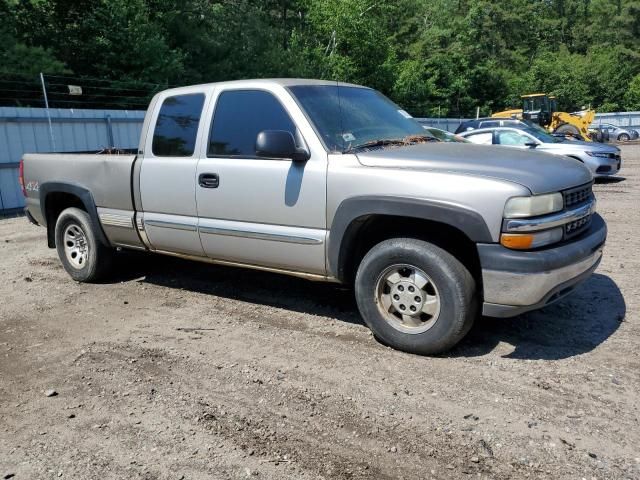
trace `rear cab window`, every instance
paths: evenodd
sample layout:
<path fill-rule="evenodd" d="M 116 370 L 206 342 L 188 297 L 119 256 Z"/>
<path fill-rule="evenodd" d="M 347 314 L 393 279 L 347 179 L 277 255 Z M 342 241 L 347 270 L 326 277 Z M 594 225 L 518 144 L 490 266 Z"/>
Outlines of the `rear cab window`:
<path fill-rule="evenodd" d="M 255 145 L 258 134 L 265 130 L 281 130 L 290 132 L 296 138 L 296 127 L 286 110 L 277 98 L 269 91 L 249 89 L 245 90 L 227 90 L 220 93 L 216 103 L 209 138 L 207 150 L 207 157 L 233 157 L 252 158 L 256 157 Z"/>
<path fill-rule="evenodd" d="M 188 94 L 171 96 L 164 99 L 159 112 L 154 129 L 152 145 L 153 156 L 161 157 L 191 157 L 194 153 L 198 128 L 202 113 L 205 97 L 203 93 Z"/>

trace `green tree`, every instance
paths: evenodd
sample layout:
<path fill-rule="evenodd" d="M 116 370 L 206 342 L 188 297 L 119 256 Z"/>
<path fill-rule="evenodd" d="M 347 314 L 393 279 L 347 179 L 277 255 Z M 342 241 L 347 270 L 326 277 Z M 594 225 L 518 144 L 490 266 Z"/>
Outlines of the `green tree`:
<path fill-rule="evenodd" d="M 520 105 L 520 95 L 540 90 L 558 95 L 561 108 L 571 111 L 590 104 L 599 110 L 622 109 L 635 102 L 630 85 L 640 72 L 640 0 L 401 0 L 181 0 L 4 0 L 0 5 L 0 71 L 32 75 L 40 71 L 104 79 L 112 89 L 121 86 L 151 91 L 170 85 L 256 77 L 298 76 L 341 80 L 368 85 L 383 91 L 415 115 L 472 115 L 479 106 L 483 114 Z"/>
<path fill-rule="evenodd" d="M 0 74 L 20 74 L 32 76 L 36 75 L 40 72 L 61 73 L 68 72 L 63 62 L 57 59 L 52 52 L 52 51 L 41 46 L 30 46 L 20 41 L 15 27 L 16 23 L 16 16 L 8 3 L 0 3 Z"/>
<path fill-rule="evenodd" d="M 634 111 L 640 111 L 640 74 L 634 77 L 629 84 L 628 90 L 625 96 L 625 106 L 627 110 Z"/>
<path fill-rule="evenodd" d="M 158 24 L 151 21 L 151 9 L 144 0 L 44 0 L 38 1 L 20 0 L 16 8 L 17 26 L 34 45 L 47 45 L 75 74 L 117 79 L 141 80 L 163 83 L 180 81 L 184 69 L 182 53 L 169 47 Z"/>

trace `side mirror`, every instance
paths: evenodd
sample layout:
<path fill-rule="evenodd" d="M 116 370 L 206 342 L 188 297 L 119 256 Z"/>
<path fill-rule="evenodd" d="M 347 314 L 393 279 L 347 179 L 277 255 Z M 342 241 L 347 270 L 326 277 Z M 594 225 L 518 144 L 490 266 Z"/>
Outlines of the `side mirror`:
<path fill-rule="evenodd" d="M 530 148 L 536 148 L 538 145 L 538 143 L 534 142 L 528 142 L 524 145 Z"/>
<path fill-rule="evenodd" d="M 304 148 L 297 148 L 294 137 L 290 132 L 281 130 L 264 130 L 258 134 L 255 145 L 256 155 L 264 157 L 290 159 L 296 162 L 306 162 L 310 157 L 310 153 Z"/>

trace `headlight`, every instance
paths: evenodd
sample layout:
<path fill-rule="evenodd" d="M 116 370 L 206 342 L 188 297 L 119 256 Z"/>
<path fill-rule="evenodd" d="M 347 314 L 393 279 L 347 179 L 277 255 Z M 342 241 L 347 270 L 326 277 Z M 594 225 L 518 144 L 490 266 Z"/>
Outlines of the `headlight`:
<path fill-rule="evenodd" d="M 507 248 L 523 250 L 536 248 L 558 242 L 563 239 L 563 227 L 543 231 L 524 234 L 519 234 L 503 233 L 500 238 L 500 243 Z"/>
<path fill-rule="evenodd" d="M 590 156 L 593 157 L 605 158 L 609 158 L 611 154 L 605 152 L 591 151 L 586 151 L 585 153 Z"/>
<path fill-rule="evenodd" d="M 562 210 L 564 205 L 563 198 L 561 193 L 555 193 L 551 194 L 525 197 L 514 197 L 508 200 L 505 206 L 504 213 L 504 218 L 521 218 L 537 216 L 557 212 Z"/>

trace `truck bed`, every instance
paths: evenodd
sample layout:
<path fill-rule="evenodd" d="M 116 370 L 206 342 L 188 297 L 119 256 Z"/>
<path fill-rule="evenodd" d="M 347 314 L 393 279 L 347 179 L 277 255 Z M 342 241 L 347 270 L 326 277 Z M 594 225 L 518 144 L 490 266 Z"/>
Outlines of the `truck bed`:
<path fill-rule="evenodd" d="M 113 209 L 134 211 L 131 187 L 132 169 L 136 154 L 121 154 L 79 153 L 67 154 L 54 153 L 52 154 L 28 154 L 24 156 L 24 174 L 27 190 L 38 191 L 44 183 L 69 182 L 82 186 L 91 192 L 96 206 Z M 28 203 L 39 202 L 39 195 L 29 195 L 27 199 Z M 30 211 L 39 211 L 39 205 L 34 205 L 35 209 Z"/>
<path fill-rule="evenodd" d="M 123 246 L 131 248 L 144 248 L 135 228 L 135 213 L 132 177 L 136 156 L 133 152 L 127 153 L 117 150 L 118 153 L 104 153 L 104 151 L 89 153 L 26 154 L 23 159 L 24 179 L 28 212 L 34 221 L 42 225 L 48 225 L 47 211 L 56 211 L 61 195 L 70 194 L 84 202 L 84 208 L 101 227 L 100 232 L 104 235 L 105 241 L 114 246 Z M 54 246 L 53 229 L 48 228 L 48 241 L 50 246 Z"/>

